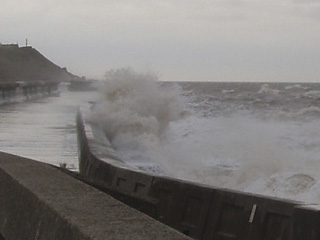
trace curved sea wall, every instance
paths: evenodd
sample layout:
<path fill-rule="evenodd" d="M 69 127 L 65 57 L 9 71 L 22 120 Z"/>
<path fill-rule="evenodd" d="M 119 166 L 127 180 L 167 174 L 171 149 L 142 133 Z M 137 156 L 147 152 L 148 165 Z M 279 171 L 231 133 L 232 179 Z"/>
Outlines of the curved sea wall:
<path fill-rule="evenodd" d="M 202 239 L 231 240 L 238 239 L 263 240 L 268 239 L 273 240 L 277 239 L 288 240 L 315 240 L 320 238 L 320 205 L 305 205 L 301 203 L 224 189 L 188 182 L 157 175 L 153 175 L 130 167 L 118 159 L 114 150 L 105 135 L 101 133 L 99 126 L 92 125 L 86 120 L 90 110 L 90 106 L 80 107 L 77 117 L 80 173 L 103 189 L 121 194 L 121 201 L 133 206 L 160 221 L 195 239 Z"/>
<path fill-rule="evenodd" d="M 58 88 L 59 82 L 15 82 L 11 83 L 0 83 L 0 105 L 3 104 L 10 103 L 19 102 L 36 98 L 44 96 L 47 96 L 57 92 Z"/>

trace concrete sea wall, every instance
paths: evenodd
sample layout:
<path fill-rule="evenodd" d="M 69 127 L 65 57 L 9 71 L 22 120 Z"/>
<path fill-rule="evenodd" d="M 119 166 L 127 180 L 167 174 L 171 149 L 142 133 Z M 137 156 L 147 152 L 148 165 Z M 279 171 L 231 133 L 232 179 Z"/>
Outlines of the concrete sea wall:
<path fill-rule="evenodd" d="M 90 111 L 90 106 L 80 108 L 77 118 L 80 173 L 101 188 L 119 194 L 119 199 L 125 203 L 138 209 L 160 221 L 195 239 L 214 240 L 238 240 L 242 239 L 259 240 L 313 240 L 320 239 L 320 230 L 319 226 L 320 216 L 320 205 L 306 205 L 302 203 L 223 189 L 198 184 L 146 173 L 136 169 L 131 168 L 117 158 L 114 151 L 106 138 L 101 137 L 101 134 L 95 134 L 99 129 L 87 122 L 86 117 Z"/>
<path fill-rule="evenodd" d="M 0 240 L 110 240 L 151 240 L 188 240 L 189 238 L 142 213 L 118 201 L 106 194 L 72 177 L 56 167 L 13 155 L 0 152 Z"/>

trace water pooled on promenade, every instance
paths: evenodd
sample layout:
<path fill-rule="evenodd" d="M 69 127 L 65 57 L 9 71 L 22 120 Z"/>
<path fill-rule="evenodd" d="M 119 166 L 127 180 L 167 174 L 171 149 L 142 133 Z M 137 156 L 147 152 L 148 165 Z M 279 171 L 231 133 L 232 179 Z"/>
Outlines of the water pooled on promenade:
<path fill-rule="evenodd" d="M 21 103 L 4 105 L 0 106 L 0 151 L 6 152 L 26 157 L 59 166 L 61 164 L 65 163 L 69 168 L 78 169 L 78 155 L 76 133 L 76 124 L 75 119 L 77 110 L 79 105 L 94 100 L 97 94 L 93 92 L 69 92 L 63 89 L 59 97 L 47 97 Z"/>

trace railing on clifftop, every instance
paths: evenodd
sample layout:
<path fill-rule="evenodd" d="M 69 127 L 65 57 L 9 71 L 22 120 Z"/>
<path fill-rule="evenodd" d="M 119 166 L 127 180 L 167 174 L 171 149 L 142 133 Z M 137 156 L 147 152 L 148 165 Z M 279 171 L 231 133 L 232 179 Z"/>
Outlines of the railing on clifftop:
<path fill-rule="evenodd" d="M 50 95 L 54 93 L 57 93 L 58 91 L 59 82 L 50 82 L 37 81 L 33 82 L 22 82 L 4 83 L 0 83 L 0 104 L 4 104 L 8 103 L 19 102 L 26 100 L 32 99 L 41 96 L 45 96 Z"/>

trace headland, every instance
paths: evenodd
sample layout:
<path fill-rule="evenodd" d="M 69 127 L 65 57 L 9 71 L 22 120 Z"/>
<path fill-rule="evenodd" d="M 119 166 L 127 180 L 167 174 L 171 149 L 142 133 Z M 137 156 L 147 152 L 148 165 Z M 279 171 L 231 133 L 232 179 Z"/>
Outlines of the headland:
<path fill-rule="evenodd" d="M 66 68 L 57 65 L 48 59 L 37 50 L 30 46 L 21 47 L 17 44 L 0 44 L 0 83 L 25 82 L 29 82 L 42 81 L 46 82 L 59 81 L 57 82 L 65 81 L 69 81 L 79 79 L 79 77 L 68 72 Z"/>

